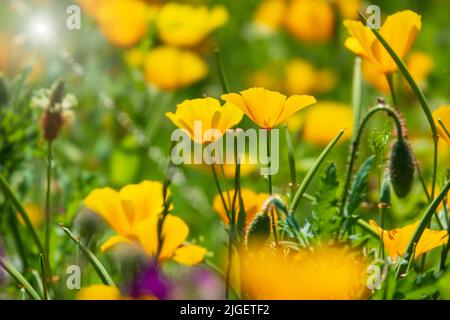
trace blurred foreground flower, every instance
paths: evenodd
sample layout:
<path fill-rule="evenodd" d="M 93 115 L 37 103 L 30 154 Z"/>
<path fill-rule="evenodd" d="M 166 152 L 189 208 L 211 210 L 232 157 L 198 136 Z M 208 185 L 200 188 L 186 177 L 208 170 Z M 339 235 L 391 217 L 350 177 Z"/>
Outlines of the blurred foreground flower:
<path fill-rule="evenodd" d="M 277 29 L 282 26 L 286 12 L 287 4 L 285 0 L 263 0 L 257 8 L 253 18 L 254 23 L 260 28 L 264 31 L 273 31 Z"/>
<path fill-rule="evenodd" d="M 111 237 L 101 246 L 101 250 L 105 251 L 118 244 L 136 244 L 143 248 L 146 254 L 153 257 L 157 257 L 160 261 L 171 259 L 183 264 L 190 265 L 202 262 L 207 249 L 191 244 L 184 243 L 189 233 L 189 229 L 185 222 L 178 217 L 168 214 L 164 218 L 161 229 L 162 244 L 158 236 L 158 226 L 166 199 L 163 199 L 163 185 L 156 181 L 145 181 L 139 184 L 125 186 L 118 192 L 110 188 L 94 189 L 83 202 L 85 206 L 102 217 L 118 234 Z"/>
<path fill-rule="evenodd" d="M 184 130 L 192 140 L 198 143 L 206 143 L 218 140 L 226 131 L 241 121 L 243 114 L 239 108 L 229 103 L 225 103 L 222 107 L 219 101 L 213 98 L 209 97 L 182 101 L 183 102 L 177 105 L 177 109 L 175 113 L 169 112 L 165 115 L 170 119 L 174 125 Z M 195 125 L 201 125 L 201 132 L 195 129 Z M 211 129 L 218 130 L 212 133 Z"/>
<path fill-rule="evenodd" d="M 266 129 L 270 129 L 275 127 L 282 123 L 286 122 L 294 113 L 316 102 L 314 97 L 306 95 L 294 95 L 287 97 L 279 93 L 262 88 L 251 88 L 237 93 L 225 94 L 221 96 L 222 99 L 233 104 L 238 107 L 256 124 L 260 127 Z"/>
<path fill-rule="evenodd" d="M 378 73 L 387 75 L 397 71 L 397 65 L 383 46 L 369 28 L 359 21 L 345 20 L 344 24 L 351 36 L 345 41 L 345 45 L 348 49 L 376 66 Z M 403 58 L 408 52 L 415 40 L 417 35 L 421 28 L 421 17 L 416 13 L 409 10 L 405 10 L 389 16 L 381 28 L 380 33 L 400 58 Z"/>
<path fill-rule="evenodd" d="M 419 225 L 420 221 L 414 223 L 401 228 L 397 228 L 392 230 L 382 230 L 373 219 L 369 222 L 376 230 L 380 237 L 383 237 L 383 242 L 389 255 L 394 261 L 403 256 L 414 233 Z M 426 228 L 418 242 L 414 252 L 414 258 L 417 258 L 421 255 L 439 246 L 446 244 L 448 240 L 448 232 L 444 230 L 437 231 Z"/>
<path fill-rule="evenodd" d="M 127 290 L 130 297 L 134 299 L 157 299 L 161 300 L 168 299 L 171 289 L 171 285 L 168 281 L 163 275 L 160 270 L 155 263 L 151 263 L 143 269 L 133 280 L 131 284 Z"/>
<path fill-rule="evenodd" d="M 160 46 L 149 51 L 145 58 L 144 65 L 145 77 L 147 81 L 159 89 L 168 91 L 180 89 L 192 85 L 205 77 L 208 73 L 208 66 L 196 53 L 189 51 L 166 46 Z"/>
<path fill-rule="evenodd" d="M 86 287 L 81 288 L 79 292 L 77 293 L 76 298 L 78 300 L 120 300 L 122 297 L 118 288 L 110 286 L 96 284 L 98 285 L 93 285 Z"/>
<path fill-rule="evenodd" d="M 360 252 L 344 247 L 319 247 L 310 251 L 304 250 L 292 256 L 283 256 L 267 249 L 254 253 L 248 253 L 244 258 L 243 275 L 242 279 L 246 291 L 252 299 L 337 299 L 341 300 L 354 299 L 365 299 L 369 297 L 369 291 L 366 286 L 367 276 L 366 269 L 368 265 Z"/>
<path fill-rule="evenodd" d="M 170 2 L 162 6 L 156 17 L 156 25 L 159 38 L 167 45 L 183 47 L 192 47 L 202 42 L 211 32 L 225 24 L 228 19 L 228 14 L 226 10 L 223 6 L 216 6 L 209 10 L 206 6 L 194 6 L 180 3 Z"/>
<path fill-rule="evenodd" d="M 317 69 L 307 61 L 302 59 L 293 59 L 286 64 L 286 89 L 291 94 L 304 94 L 323 93 L 332 89 L 336 83 L 336 75 L 331 69 Z"/>
<path fill-rule="evenodd" d="M 293 131 L 296 131 L 302 127 L 302 136 L 304 140 L 313 144 L 324 145 L 329 143 L 341 130 L 346 129 L 341 139 L 341 141 L 348 139 L 352 136 L 353 126 L 353 112 L 351 107 L 345 104 L 331 101 L 318 102 L 313 108 L 312 108 L 301 114 L 293 116 L 288 123 L 289 129 Z"/>
<path fill-rule="evenodd" d="M 249 189 L 241 189 L 241 193 L 244 204 L 244 209 L 246 216 L 246 226 L 248 226 L 256 215 L 258 213 L 262 211 L 262 207 L 264 203 L 269 197 L 270 195 L 266 193 L 260 193 L 258 194 L 253 191 Z M 221 200 L 220 195 L 216 195 L 213 202 L 213 208 L 222 220 L 227 224 L 229 224 L 229 220 L 225 209 Z M 222 193 L 224 199 L 228 208 L 231 208 L 232 204 L 231 202 L 235 191 L 234 190 L 230 190 Z M 238 217 L 240 209 L 239 201 L 236 201 L 236 208 L 235 206 L 236 213 L 235 220 L 238 221 Z"/>
<path fill-rule="evenodd" d="M 450 130 L 450 105 L 443 105 L 433 111 L 432 115 L 435 122 L 435 124 L 439 134 L 439 137 L 443 139 L 448 143 L 450 144 L 450 136 L 449 138 Z M 446 129 L 443 128 L 439 122 L 439 120 L 441 121 L 445 128 Z M 448 132 L 444 131 L 447 130 Z"/>

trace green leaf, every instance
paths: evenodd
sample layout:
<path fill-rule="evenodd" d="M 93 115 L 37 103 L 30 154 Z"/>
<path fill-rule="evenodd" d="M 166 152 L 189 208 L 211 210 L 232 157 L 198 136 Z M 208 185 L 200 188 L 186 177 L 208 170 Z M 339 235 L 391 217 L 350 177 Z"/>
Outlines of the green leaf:
<path fill-rule="evenodd" d="M 368 176 L 373 164 L 374 160 L 374 156 L 373 155 L 366 159 L 366 160 L 356 174 L 350 189 L 348 201 L 345 210 L 345 216 L 349 217 L 353 215 L 359 207 L 364 200 L 366 196 L 368 189 Z"/>
<path fill-rule="evenodd" d="M 316 200 L 313 205 L 313 221 L 316 233 L 324 235 L 329 235 L 334 233 L 339 226 L 338 205 L 338 191 L 339 183 L 337 175 L 337 169 L 335 164 L 331 161 L 326 167 L 322 176 L 321 177 L 318 189 L 316 195 Z"/>
<path fill-rule="evenodd" d="M 80 249 L 94 269 L 103 283 L 103 284 L 115 287 L 115 285 L 113 281 L 103 265 L 95 255 L 85 246 L 81 242 L 67 227 L 61 226 L 62 229 L 69 237 Z"/>

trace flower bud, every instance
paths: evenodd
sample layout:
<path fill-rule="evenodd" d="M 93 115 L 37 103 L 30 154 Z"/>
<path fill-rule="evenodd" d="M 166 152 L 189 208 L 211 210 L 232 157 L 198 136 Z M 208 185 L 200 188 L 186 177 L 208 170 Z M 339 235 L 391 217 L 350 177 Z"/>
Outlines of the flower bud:
<path fill-rule="evenodd" d="M 246 241 L 248 248 L 257 247 L 265 243 L 269 239 L 270 235 L 271 227 L 271 223 L 270 216 L 265 212 L 261 212 L 256 215 L 253 219 L 249 225 L 247 233 Z"/>
<path fill-rule="evenodd" d="M 404 138 L 398 138 L 395 142 L 392 147 L 389 164 L 390 170 L 391 183 L 393 187 L 394 191 L 399 198 L 404 198 L 410 191 L 412 186 L 414 175 L 414 161 L 412 153 L 410 148 L 407 142 Z"/>

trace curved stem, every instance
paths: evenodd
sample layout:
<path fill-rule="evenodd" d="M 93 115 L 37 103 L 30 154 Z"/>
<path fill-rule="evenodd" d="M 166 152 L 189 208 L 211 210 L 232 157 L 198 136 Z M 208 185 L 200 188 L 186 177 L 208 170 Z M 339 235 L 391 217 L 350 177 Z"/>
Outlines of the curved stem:
<path fill-rule="evenodd" d="M 46 273 L 48 283 L 51 277 L 50 266 L 49 260 L 50 262 L 50 238 L 52 218 L 51 213 L 51 187 L 52 165 L 52 141 L 48 141 L 47 160 L 47 181 L 46 179 L 47 187 L 46 193 L 45 212 L 46 223 L 45 226 L 45 256 L 44 254 L 45 260 L 45 267 L 48 269 Z"/>
<path fill-rule="evenodd" d="M 393 109 L 383 106 L 378 106 L 368 111 L 368 112 L 363 119 L 355 135 L 351 144 L 351 149 L 349 162 L 346 177 L 341 199 L 340 204 L 340 213 L 341 217 L 344 213 L 344 209 L 346 204 L 348 194 L 348 190 L 350 185 L 352 172 L 360 142 L 363 130 L 368 122 L 372 116 L 378 112 L 382 111 L 386 112 L 389 116 L 393 118 L 395 123 L 398 137 L 398 139 L 403 139 L 402 132 L 401 122 L 397 114 Z"/>

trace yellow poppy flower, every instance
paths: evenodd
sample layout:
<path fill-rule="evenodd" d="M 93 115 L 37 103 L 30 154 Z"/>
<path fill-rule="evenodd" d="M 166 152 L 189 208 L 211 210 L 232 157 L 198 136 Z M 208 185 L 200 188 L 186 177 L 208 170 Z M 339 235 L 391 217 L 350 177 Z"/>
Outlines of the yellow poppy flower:
<path fill-rule="evenodd" d="M 121 47 L 129 47 L 137 43 L 147 33 L 152 12 L 149 6 L 144 1 L 138 0 L 109 0 L 101 4 L 95 12 L 96 19 L 103 33 L 108 40 L 115 45 Z"/>
<path fill-rule="evenodd" d="M 450 105 L 443 105 L 433 111 L 432 115 L 440 137 L 450 144 L 450 139 L 445 131 L 440 124 L 438 120 L 441 120 L 447 131 L 450 133 Z"/>
<path fill-rule="evenodd" d="M 253 18 L 254 23 L 264 31 L 273 31 L 278 29 L 282 25 L 284 17 L 286 13 L 286 4 L 285 0 L 263 0 L 256 10 L 255 14 Z"/>
<path fill-rule="evenodd" d="M 304 41 L 315 42 L 319 42 L 328 40 L 333 37 L 335 20 L 334 16 L 333 9 L 328 0 L 292 0 L 288 7 L 285 19 L 286 26 L 289 32 L 299 39 Z"/>
<path fill-rule="evenodd" d="M 175 113 L 171 112 L 166 113 L 166 117 L 170 119 L 174 125 L 184 130 L 190 137 L 194 141 L 198 143 L 205 143 L 212 142 L 220 138 L 212 134 L 208 136 L 208 130 L 213 129 L 219 130 L 221 136 L 229 129 L 241 121 L 243 114 L 240 109 L 229 103 L 225 103 L 225 105 L 221 106 L 219 100 L 209 97 L 190 100 L 186 100 L 177 105 L 177 109 Z M 195 126 L 201 123 L 201 131 L 196 130 Z"/>
<path fill-rule="evenodd" d="M 228 19 L 228 14 L 226 10 L 223 6 L 216 6 L 210 10 L 205 6 L 192 6 L 187 4 L 173 3 L 168 3 L 161 8 L 156 18 L 157 31 L 160 38 L 165 44 L 174 46 L 189 47 L 195 46 L 201 42 L 212 32 L 216 29 L 225 24 Z"/>
<path fill-rule="evenodd" d="M 331 101 L 318 102 L 313 108 L 308 110 L 303 114 L 294 116 L 289 122 L 289 128 L 294 131 L 299 129 L 290 124 L 290 121 L 303 126 L 302 135 L 304 140 L 313 144 L 323 145 L 327 144 L 342 130 L 346 129 L 341 139 L 341 141 L 348 139 L 352 136 L 353 122 L 353 112 L 351 107 L 345 104 Z M 295 118 L 301 118 L 300 122 Z"/>
<path fill-rule="evenodd" d="M 243 261 L 243 284 L 246 291 L 252 299 L 268 299 L 331 300 L 345 300 L 368 299 L 369 293 L 367 286 L 367 271 L 368 263 L 362 256 L 362 254 L 345 247 L 319 247 L 310 251 L 304 250 L 293 256 L 284 256 L 273 251 L 263 250 L 245 255 Z"/>
<path fill-rule="evenodd" d="M 208 66 L 198 55 L 192 52 L 171 47 L 162 46 L 153 49 L 148 52 L 145 59 L 144 66 L 145 76 L 147 81 L 156 87 L 162 90 L 171 91 L 187 87 L 203 79 L 208 73 Z"/>
<path fill-rule="evenodd" d="M 395 261 L 405 253 L 410 241 L 414 234 L 420 222 L 419 221 L 401 228 L 397 228 L 392 230 L 382 230 L 373 219 L 370 223 L 381 237 L 383 237 L 383 242 L 390 257 Z M 414 259 L 425 253 L 439 246 L 446 244 L 448 240 L 448 234 L 446 230 L 437 231 L 426 228 L 415 248 Z"/>
<path fill-rule="evenodd" d="M 156 256 L 159 245 L 157 227 L 163 209 L 164 201 L 162 194 L 163 187 L 161 183 L 156 181 L 145 181 L 138 184 L 124 186 L 119 192 L 109 188 L 94 189 L 83 202 L 85 206 L 100 216 L 116 231 L 117 235 L 111 237 L 101 246 L 101 250 L 105 251 L 118 244 L 123 243 L 140 245 L 149 256 Z M 207 250 L 198 246 L 184 244 L 189 232 L 187 225 L 178 217 L 168 214 L 165 219 L 162 228 L 162 235 L 163 241 L 161 251 L 158 258 L 162 260 L 173 258 L 177 262 L 189 265 L 200 262 Z"/>
<path fill-rule="evenodd" d="M 413 52 L 407 57 L 406 62 L 407 67 L 411 75 L 418 84 L 423 88 L 426 86 L 426 79 L 431 71 L 433 66 L 433 61 L 432 57 L 422 52 L 417 51 Z M 380 72 L 377 66 L 367 61 L 363 61 L 362 68 L 364 78 L 369 82 L 376 88 L 382 92 L 389 93 L 389 86 L 386 78 L 384 74 Z M 409 86 L 406 86 L 407 89 L 411 90 Z"/>
<path fill-rule="evenodd" d="M 393 73 L 397 71 L 397 67 L 395 63 L 388 53 L 369 28 L 359 21 L 345 20 L 344 24 L 351 36 L 345 41 L 345 45 L 348 49 L 376 66 L 380 73 L 385 74 Z M 400 58 L 403 58 L 409 50 L 421 28 L 421 16 L 411 10 L 405 10 L 389 16 L 384 23 L 379 32 Z"/>
<path fill-rule="evenodd" d="M 250 223 L 256 215 L 257 213 L 261 212 L 264 202 L 268 199 L 270 195 L 265 193 L 260 193 L 258 194 L 253 191 L 249 189 L 241 189 L 242 198 L 244 203 L 244 209 L 246 213 L 246 225 L 250 224 Z M 213 202 L 213 208 L 222 220 L 228 225 L 229 221 L 226 211 L 223 206 L 222 199 L 221 201 L 220 195 L 216 195 Z M 233 195 L 234 195 L 234 190 L 229 190 L 228 193 L 226 191 L 222 193 L 228 208 L 231 208 Z M 236 204 L 236 223 L 238 220 L 238 215 L 240 208 L 239 202 L 237 199 Z"/>
<path fill-rule="evenodd" d="M 221 96 L 222 99 L 235 105 L 241 109 L 253 122 L 262 128 L 268 129 L 273 128 L 289 119 L 296 112 L 316 102 L 314 97 L 306 95 L 294 95 L 287 97 L 277 92 L 268 90 L 263 88 L 251 88 L 238 93 L 225 94 Z"/>
<path fill-rule="evenodd" d="M 92 285 L 88 287 L 81 288 L 79 292 L 75 295 L 77 300 L 119 300 L 122 298 L 119 289 L 115 287 L 105 285 L 101 285 Z"/>
<path fill-rule="evenodd" d="M 36 228 L 40 227 L 44 221 L 44 214 L 41 208 L 38 204 L 34 203 L 27 203 L 23 205 L 33 226 Z M 18 214 L 18 219 L 20 223 L 24 224 L 23 218 L 19 215 Z"/>
<path fill-rule="evenodd" d="M 332 70 L 325 69 L 321 70 L 316 69 L 315 67 L 305 60 L 301 59 L 293 59 L 286 64 L 286 89 L 291 94 L 301 94 L 322 93 L 330 90 L 336 85 L 336 76 Z"/>

